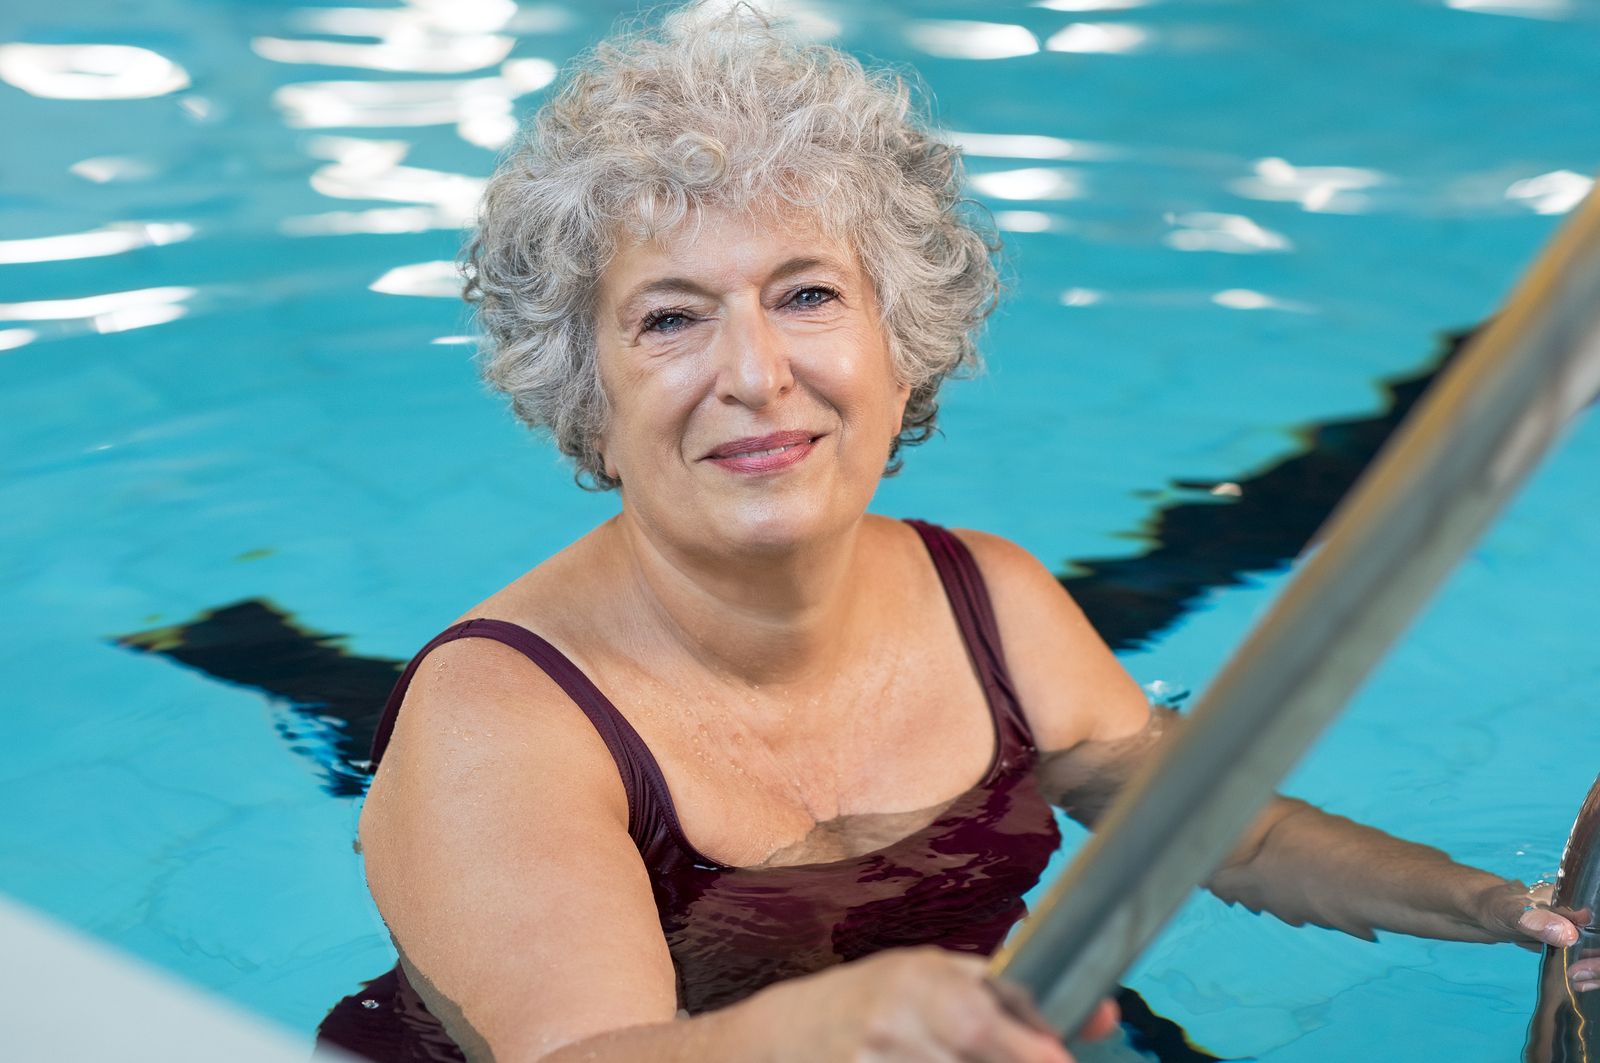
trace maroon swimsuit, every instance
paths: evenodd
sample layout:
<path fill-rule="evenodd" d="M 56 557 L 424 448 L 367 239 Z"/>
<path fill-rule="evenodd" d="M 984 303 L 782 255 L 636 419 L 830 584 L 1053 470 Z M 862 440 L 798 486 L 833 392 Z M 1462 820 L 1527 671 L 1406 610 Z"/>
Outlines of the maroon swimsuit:
<path fill-rule="evenodd" d="M 994 951 L 1026 910 L 1021 896 L 1034 885 L 1061 840 L 1052 811 L 1033 781 L 1036 749 L 1005 666 L 993 612 L 981 574 L 966 547 L 945 528 L 910 520 L 930 551 L 986 697 L 997 737 L 994 756 L 983 778 L 925 827 L 877 851 L 829 863 L 757 868 L 725 866 L 700 854 L 683 834 L 666 783 L 652 754 L 621 713 L 572 662 L 539 636 L 507 621 L 474 618 L 451 627 L 427 644 L 410 662 L 389 698 L 373 744 L 374 765 L 387 746 L 404 693 L 421 659 L 437 645 L 463 637 L 493 638 L 521 652 L 548 674 L 588 716 L 615 759 L 629 802 L 628 829 L 650 874 L 656 904 L 677 975 L 679 1005 L 692 1014 L 730 1004 L 769 984 L 893 947 L 927 945 L 984 954 Z M 318 1038 L 376 1060 L 435 1061 L 463 1058 L 397 967 L 336 1006 L 322 1025 Z"/>

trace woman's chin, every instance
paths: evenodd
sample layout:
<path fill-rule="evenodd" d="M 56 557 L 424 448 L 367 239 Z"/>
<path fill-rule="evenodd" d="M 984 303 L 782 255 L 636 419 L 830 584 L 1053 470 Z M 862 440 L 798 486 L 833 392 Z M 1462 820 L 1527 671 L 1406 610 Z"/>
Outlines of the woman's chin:
<path fill-rule="evenodd" d="M 731 551 L 746 554 L 783 554 L 831 539 L 859 517 L 859 513 L 845 514 L 839 511 L 839 500 L 799 496 L 744 501 L 728 507 L 714 519 L 715 533 Z"/>
<path fill-rule="evenodd" d="M 809 513 L 763 512 L 730 514 L 730 519 L 719 523 L 718 536 L 736 552 L 750 554 L 780 554 L 801 548 L 826 534 L 821 506 Z"/>

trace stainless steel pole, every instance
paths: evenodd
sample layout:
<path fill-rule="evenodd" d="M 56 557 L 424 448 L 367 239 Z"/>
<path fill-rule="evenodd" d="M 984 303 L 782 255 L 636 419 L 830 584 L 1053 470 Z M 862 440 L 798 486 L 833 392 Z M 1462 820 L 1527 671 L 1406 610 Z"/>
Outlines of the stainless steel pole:
<path fill-rule="evenodd" d="M 1526 272 L 1501 312 L 1445 372 L 1332 516 L 1316 549 L 1199 702 L 1189 721 L 1138 774 L 1102 819 L 1094 837 L 992 964 L 991 972 L 1029 988 L 1058 1030 L 1073 1031 L 1196 885 L 1212 873 L 1282 779 L 1557 438 L 1562 427 L 1600 391 L 1600 197 L 1591 192 Z"/>
<path fill-rule="evenodd" d="M 1578 814 L 1563 854 L 1552 907 L 1570 918 L 1580 928 L 1578 941 L 1567 947 L 1546 946 L 1541 962 L 1538 1001 L 1529 1030 L 1524 1056 L 1526 1063 L 1578 1063 L 1600 1058 L 1600 992 L 1575 993 L 1566 972 L 1573 961 L 1600 953 L 1600 840 L 1600 778 L 1597 778 Z"/>

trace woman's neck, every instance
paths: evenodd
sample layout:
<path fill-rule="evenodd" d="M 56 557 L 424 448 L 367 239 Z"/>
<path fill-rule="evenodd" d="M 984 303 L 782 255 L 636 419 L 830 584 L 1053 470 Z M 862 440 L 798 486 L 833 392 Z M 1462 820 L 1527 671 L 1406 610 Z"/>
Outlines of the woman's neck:
<path fill-rule="evenodd" d="M 859 519 L 834 536 L 785 551 L 764 550 L 732 555 L 687 550 L 654 535 L 625 512 L 605 526 L 604 549 L 622 563 L 610 570 L 625 574 L 624 596 L 639 619 L 645 619 L 708 671 L 752 688 L 802 684 L 834 672 L 860 623 L 860 559 L 867 518 Z"/>

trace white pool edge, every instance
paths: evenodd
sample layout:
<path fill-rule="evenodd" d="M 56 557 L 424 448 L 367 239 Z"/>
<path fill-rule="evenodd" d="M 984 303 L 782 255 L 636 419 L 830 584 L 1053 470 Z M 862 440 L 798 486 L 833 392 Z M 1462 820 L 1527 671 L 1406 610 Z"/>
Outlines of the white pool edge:
<path fill-rule="evenodd" d="M 7 1019 L 5 1058 L 18 1063 L 84 1063 L 114 1060 L 124 1063 L 211 1063 L 223 1059 L 236 1063 L 353 1063 L 354 1058 L 343 1053 L 315 1052 L 305 1040 L 0 895 L 0 996 Z"/>

